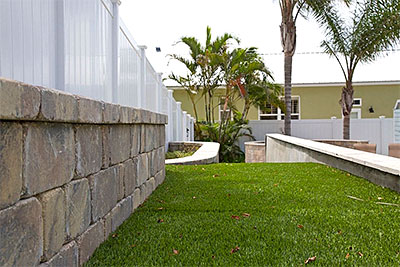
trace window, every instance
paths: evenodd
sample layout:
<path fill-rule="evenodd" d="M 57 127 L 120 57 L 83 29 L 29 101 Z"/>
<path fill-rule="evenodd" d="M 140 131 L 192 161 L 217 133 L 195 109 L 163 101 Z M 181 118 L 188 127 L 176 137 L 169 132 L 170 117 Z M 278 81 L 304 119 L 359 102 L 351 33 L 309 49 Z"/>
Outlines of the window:
<path fill-rule="evenodd" d="M 224 97 L 220 99 L 219 110 L 219 121 L 226 120 L 226 119 L 229 115 L 231 120 L 233 119 L 232 114 L 230 110 L 229 105 L 227 108 L 224 113 L 225 97 Z"/>
<path fill-rule="evenodd" d="M 361 109 L 359 108 L 356 108 L 352 109 L 352 110 L 350 114 L 350 118 L 353 119 L 361 119 Z"/>
<path fill-rule="evenodd" d="M 362 105 L 362 99 L 360 98 L 354 98 L 353 101 L 353 107 L 361 107 Z"/>
<path fill-rule="evenodd" d="M 269 104 L 267 104 L 265 108 L 259 108 L 259 120 L 284 120 L 284 113 L 280 108 L 274 107 Z M 298 96 L 292 96 L 291 119 L 295 120 L 299 120 L 300 118 L 300 97 Z M 282 100 L 285 97 L 281 97 Z"/>

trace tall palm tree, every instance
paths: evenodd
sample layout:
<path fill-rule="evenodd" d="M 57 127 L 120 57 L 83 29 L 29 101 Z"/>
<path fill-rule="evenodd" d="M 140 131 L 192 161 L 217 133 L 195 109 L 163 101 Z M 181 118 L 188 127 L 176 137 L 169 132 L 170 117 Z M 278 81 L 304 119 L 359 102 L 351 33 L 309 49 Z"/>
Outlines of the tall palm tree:
<path fill-rule="evenodd" d="M 352 17 L 350 20 L 340 17 L 337 8 L 325 9 L 324 11 L 323 18 L 326 31 L 326 40 L 321 45 L 328 54 L 336 59 L 339 64 L 345 79 L 345 85 L 342 89 L 340 103 L 344 119 L 343 124 L 343 139 L 350 139 L 350 115 L 352 110 L 354 89 L 352 84 L 355 70 L 359 63 L 371 62 L 377 59 L 381 55 L 383 51 L 390 49 L 398 44 L 400 40 L 400 0 L 366 0 L 361 3 L 358 0 L 352 7 Z"/>
<path fill-rule="evenodd" d="M 327 6 L 331 6 L 335 0 L 279 0 L 282 19 L 280 27 L 281 36 L 281 40 L 284 56 L 284 78 L 285 100 L 285 107 L 286 105 L 285 113 L 284 130 L 286 135 L 291 135 L 291 102 L 292 80 L 292 62 L 296 47 L 296 22 L 299 15 L 305 16 L 311 15 L 317 18 L 318 20 L 323 21 L 323 11 Z M 348 3 L 352 0 L 342 0 L 342 2 Z"/>
<path fill-rule="evenodd" d="M 207 26 L 206 39 L 204 46 L 195 37 L 182 37 L 179 42 L 184 44 L 189 48 L 190 54 L 190 58 L 186 58 L 176 54 L 170 55 L 170 58 L 178 61 L 184 64 L 188 71 L 187 76 L 178 76 L 173 73 L 168 77 L 177 82 L 186 89 L 190 97 L 194 109 L 196 110 L 195 95 L 201 91 L 205 101 L 205 107 L 206 123 L 215 122 L 213 108 L 213 95 L 216 88 L 220 85 L 221 79 L 219 68 L 221 55 L 226 51 L 228 42 L 232 40 L 239 42 L 239 40 L 231 35 L 226 33 L 213 39 L 212 41 L 211 28 Z"/>

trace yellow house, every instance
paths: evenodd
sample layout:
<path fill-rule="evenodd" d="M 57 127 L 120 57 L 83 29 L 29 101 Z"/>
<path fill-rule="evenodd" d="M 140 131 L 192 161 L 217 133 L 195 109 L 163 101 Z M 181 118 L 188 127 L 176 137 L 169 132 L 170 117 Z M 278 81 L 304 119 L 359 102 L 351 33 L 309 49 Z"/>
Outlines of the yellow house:
<path fill-rule="evenodd" d="M 339 104 L 343 83 L 306 83 L 302 84 L 293 84 L 292 91 L 292 119 L 328 119 L 334 117 L 341 118 L 341 108 Z M 354 101 L 352 113 L 352 118 L 378 118 L 381 116 L 388 118 L 393 118 L 393 110 L 396 104 L 400 102 L 400 79 L 395 81 L 357 82 L 353 83 L 354 91 Z M 249 120 L 283 120 L 283 112 L 278 108 L 269 108 L 270 112 L 267 113 L 256 107 L 252 107 L 249 112 L 248 117 Z M 187 93 L 183 88 L 171 86 L 175 100 L 182 102 L 182 109 L 187 111 L 194 117 L 192 104 Z M 215 94 L 214 105 L 214 115 L 216 120 L 220 119 L 222 107 L 219 104 L 224 93 L 224 88 L 218 88 Z M 201 120 L 205 119 L 204 102 L 199 93 L 196 97 L 196 105 L 199 118 Z M 240 111 L 243 106 L 243 103 L 238 102 L 237 105 Z"/>

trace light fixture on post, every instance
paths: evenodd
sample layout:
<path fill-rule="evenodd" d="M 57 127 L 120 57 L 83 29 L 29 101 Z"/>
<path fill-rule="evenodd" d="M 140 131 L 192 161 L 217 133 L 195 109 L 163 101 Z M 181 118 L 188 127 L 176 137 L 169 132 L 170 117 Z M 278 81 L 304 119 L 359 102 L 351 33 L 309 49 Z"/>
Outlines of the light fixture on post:
<path fill-rule="evenodd" d="M 368 110 L 369 110 L 370 113 L 374 113 L 374 110 L 372 106 L 370 106 Z"/>

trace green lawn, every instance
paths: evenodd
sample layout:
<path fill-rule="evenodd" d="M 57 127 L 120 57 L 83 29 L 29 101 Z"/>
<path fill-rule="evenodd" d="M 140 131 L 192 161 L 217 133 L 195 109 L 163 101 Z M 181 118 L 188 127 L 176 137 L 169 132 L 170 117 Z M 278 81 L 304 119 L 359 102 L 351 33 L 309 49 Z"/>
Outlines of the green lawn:
<path fill-rule="evenodd" d="M 149 266 L 240 265 L 252 266 L 261 265 L 301 266 L 309 258 L 315 256 L 315 260 L 309 265 L 367 265 L 400 266 L 400 206 L 381 205 L 375 202 L 382 202 L 400 205 L 399 194 L 327 166 L 308 163 L 298 164 L 222 164 L 203 166 L 167 166 L 167 179 L 134 214 L 103 244 L 97 250 L 87 266 L 124 265 Z"/>

